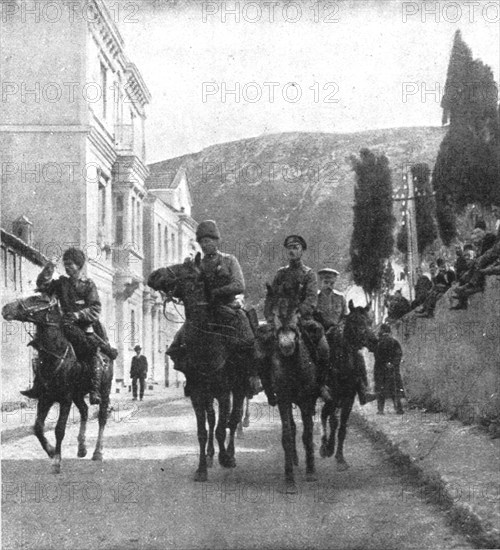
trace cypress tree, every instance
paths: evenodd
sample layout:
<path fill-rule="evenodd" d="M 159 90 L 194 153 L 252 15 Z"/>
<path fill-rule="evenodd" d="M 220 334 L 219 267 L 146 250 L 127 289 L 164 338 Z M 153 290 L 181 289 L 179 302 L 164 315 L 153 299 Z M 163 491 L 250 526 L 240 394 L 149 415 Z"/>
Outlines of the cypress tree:
<path fill-rule="evenodd" d="M 383 154 L 377 155 L 365 148 L 360 151 L 360 159 L 352 155 L 351 159 L 352 167 L 356 175 L 353 229 L 350 248 L 351 266 L 354 282 L 363 288 L 366 294 L 372 297 L 374 292 L 381 290 L 383 283 L 383 278 L 386 261 L 391 256 L 394 243 L 393 230 L 395 222 L 392 209 L 392 188 L 391 173 L 387 157 Z"/>

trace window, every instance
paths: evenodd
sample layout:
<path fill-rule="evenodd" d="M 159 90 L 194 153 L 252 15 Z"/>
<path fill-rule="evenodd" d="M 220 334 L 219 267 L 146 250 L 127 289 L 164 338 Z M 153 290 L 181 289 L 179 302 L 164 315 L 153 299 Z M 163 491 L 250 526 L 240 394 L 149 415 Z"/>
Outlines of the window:
<path fill-rule="evenodd" d="M 101 61 L 100 68 L 101 81 L 102 99 L 102 115 L 104 119 L 106 119 L 107 113 L 107 69 L 105 65 Z"/>
<path fill-rule="evenodd" d="M 137 250 L 142 250 L 142 246 L 141 215 L 141 204 L 139 200 L 140 199 L 137 199 L 136 204 L 136 220 L 137 228 L 136 226 L 137 246 Z"/>
<path fill-rule="evenodd" d="M 99 177 L 98 192 L 98 221 L 97 234 L 102 237 L 106 237 L 106 227 L 107 223 L 106 208 L 107 180 L 101 176 Z"/>
<path fill-rule="evenodd" d="M 136 212 L 136 208 L 135 204 L 136 202 L 135 197 L 132 197 L 131 202 L 131 230 L 132 244 L 135 245 L 136 239 L 136 218 L 135 220 Z"/>
<path fill-rule="evenodd" d="M 162 230 L 161 225 L 159 222 L 157 226 L 158 235 L 157 242 L 158 240 L 157 249 L 157 260 L 156 264 L 161 266 L 162 260 Z"/>
<path fill-rule="evenodd" d="M 136 342 L 136 325 L 135 314 L 135 310 L 131 310 L 130 314 L 131 334 L 130 343 L 131 341 L 131 348 Z"/>
<path fill-rule="evenodd" d="M 115 201 L 116 199 L 116 232 L 115 236 L 116 244 L 123 244 L 123 203 L 124 205 L 123 199 L 123 195 L 117 195 Z"/>
<path fill-rule="evenodd" d="M 2 260 L 3 272 L 4 286 L 7 287 L 8 285 L 8 273 L 7 258 L 8 258 L 7 254 L 7 250 L 3 245 L 2 247 Z"/>
<path fill-rule="evenodd" d="M 8 286 L 9 286 L 17 290 L 17 283 L 16 256 L 13 251 L 9 250 L 8 253 Z"/>
<path fill-rule="evenodd" d="M 165 259 L 165 263 L 168 264 L 170 260 L 169 256 L 169 252 L 168 233 L 168 228 L 165 228 L 164 235 L 164 249 Z"/>
<path fill-rule="evenodd" d="M 171 247 L 172 261 L 176 262 L 176 252 L 175 239 L 175 235 L 173 232 L 171 235 Z"/>

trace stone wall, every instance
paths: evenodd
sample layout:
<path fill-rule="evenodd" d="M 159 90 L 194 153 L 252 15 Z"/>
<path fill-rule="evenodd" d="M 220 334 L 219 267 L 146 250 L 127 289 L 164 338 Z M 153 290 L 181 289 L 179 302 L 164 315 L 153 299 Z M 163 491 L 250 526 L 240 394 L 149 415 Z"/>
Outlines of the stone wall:
<path fill-rule="evenodd" d="M 433 411 L 440 411 L 466 422 L 491 422 L 500 418 L 500 278 L 489 275 L 485 291 L 470 297 L 468 310 L 450 310 L 450 291 L 438 301 L 434 319 L 419 318 L 410 313 L 397 323 L 393 333 L 402 344 L 404 355 L 401 370 L 408 398 L 415 403 Z"/>

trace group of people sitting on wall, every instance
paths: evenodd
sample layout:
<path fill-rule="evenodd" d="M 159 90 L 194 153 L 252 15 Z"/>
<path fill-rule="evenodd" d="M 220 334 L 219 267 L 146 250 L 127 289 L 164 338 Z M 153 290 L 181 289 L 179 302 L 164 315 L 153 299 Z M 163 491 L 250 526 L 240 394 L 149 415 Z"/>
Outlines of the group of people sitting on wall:
<path fill-rule="evenodd" d="M 411 303 L 402 295 L 401 290 L 396 291 L 394 295 L 386 298 L 385 304 L 388 309 L 387 322 L 393 322 L 415 309 L 415 316 L 432 318 L 438 300 L 453 286 L 453 293 L 452 298 L 458 301 L 450 309 L 454 310 L 467 309 L 468 305 L 468 297 L 476 293 L 484 291 L 487 275 L 500 275 L 500 225 L 497 223 L 497 234 L 486 231 L 486 223 L 481 220 L 476 223 L 471 235 L 471 243 L 456 247 L 456 260 L 453 269 L 447 265 L 444 259 L 440 258 L 429 264 L 430 278 L 424 274 L 421 268 L 417 268 L 417 280 L 415 286 L 415 298 Z"/>

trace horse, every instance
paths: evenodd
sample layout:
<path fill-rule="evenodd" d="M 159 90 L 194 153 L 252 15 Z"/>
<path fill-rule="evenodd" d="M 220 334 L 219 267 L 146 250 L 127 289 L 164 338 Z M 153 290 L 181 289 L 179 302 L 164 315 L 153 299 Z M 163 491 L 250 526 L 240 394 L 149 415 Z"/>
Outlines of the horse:
<path fill-rule="evenodd" d="M 293 416 L 293 404 L 297 405 L 300 411 L 303 425 L 303 434 L 302 439 L 306 456 L 306 481 L 316 481 L 313 439 L 313 418 L 315 414 L 315 406 L 319 393 L 318 368 L 298 326 L 298 301 L 294 298 L 299 293 L 292 290 L 287 296 L 287 289 L 281 289 L 284 293 L 278 291 L 272 313 L 274 314 L 274 328 L 270 325 L 259 325 L 256 342 L 256 357 L 263 364 L 270 363 L 271 375 L 271 383 L 275 392 L 282 425 L 282 442 L 285 458 L 285 480 L 286 492 L 292 494 L 297 492 L 294 475 L 294 466 L 298 466 L 298 456 L 296 446 L 296 427 Z M 267 288 L 268 295 L 273 293 L 269 284 Z"/>
<path fill-rule="evenodd" d="M 196 254 L 195 259 L 156 270 L 148 277 L 148 286 L 167 295 L 167 300 L 179 300 L 185 307 L 185 335 L 190 393 L 191 401 L 196 416 L 199 447 L 199 463 L 193 479 L 199 482 L 207 482 L 208 475 L 207 468 L 213 455 L 213 403 L 215 398 L 219 405 L 219 415 L 215 433 L 219 448 L 219 464 L 226 469 L 236 467 L 235 454 L 235 433 L 243 413 L 243 402 L 246 390 L 246 380 L 245 369 L 236 363 L 238 357 L 232 350 L 227 337 L 222 334 L 215 321 L 213 308 L 208 299 L 205 283 L 202 277 L 200 255 Z M 229 427 L 229 441 L 226 448 L 226 427 Z M 207 435 L 207 419 L 209 423 L 210 430 Z"/>
<path fill-rule="evenodd" d="M 332 400 L 325 403 L 321 411 L 322 439 L 320 454 L 323 458 L 331 457 L 334 453 L 339 469 L 344 470 L 349 467 L 343 455 L 343 450 L 347 429 L 347 425 L 357 391 L 356 384 L 356 379 L 359 375 L 357 361 L 361 361 L 360 350 L 369 344 L 371 320 L 369 312 L 371 304 L 364 307 L 354 307 L 352 299 L 349 303 L 350 313 L 345 317 L 343 330 L 332 326 L 326 334 L 330 349 L 330 374 L 331 378 L 329 386 L 332 390 Z M 328 421 L 330 425 L 330 432 L 328 435 Z M 336 442 L 338 447 L 335 452 Z"/>
<path fill-rule="evenodd" d="M 88 416 L 88 406 L 83 398 L 91 391 L 91 380 L 87 368 L 77 360 L 73 347 L 64 335 L 62 328 L 62 315 L 56 298 L 43 293 L 6 304 L 2 309 L 2 315 L 6 321 L 32 322 L 36 327 L 36 336 L 32 345 L 38 350 L 40 362 L 39 371 L 41 382 L 41 395 L 38 401 L 34 432 L 48 456 L 53 459 L 52 468 L 53 473 L 58 474 L 61 470 L 61 448 L 72 403 L 78 408 L 80 415 L 80 427 L 78 437 L 78 457 L 83 458 L 87 453 L 85 442 Z M 103 458 L 103 436 L 108 414 L 109 398 L 113 373 L 113 363 L 99 352 L 99 357 L 103 364 L 103 373 L 100 387 L 101 401 L 98 414 L 99 428 L 98 436 L 92 460 L 100 462 Z M 54 403 L 59 403 L 60 409 L 55 431 L 56 441 L 55 448 L 48 442 L 44 434 L 44 427 L 47 414 Z"/>

